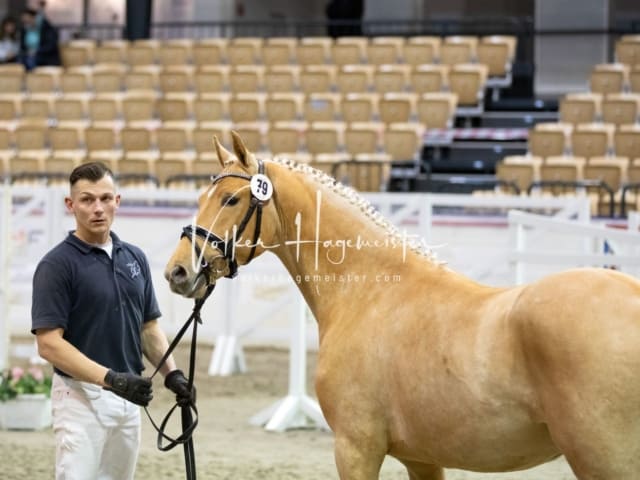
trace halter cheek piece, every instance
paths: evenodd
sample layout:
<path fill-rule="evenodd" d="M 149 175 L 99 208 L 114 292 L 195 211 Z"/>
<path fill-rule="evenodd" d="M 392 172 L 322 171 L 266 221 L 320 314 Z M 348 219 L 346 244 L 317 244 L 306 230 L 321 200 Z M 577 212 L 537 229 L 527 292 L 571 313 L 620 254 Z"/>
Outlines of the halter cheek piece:
<path fill-rule="evenodd" d="M 233 238 L 225 240 L 214 233 L 200 226 L 186 225 L 182 230 L 181 238 L 186 237 L 191 241 L 196 254 L 201 258 L 202 251 L 198 245 L 194 240 L 194 236 L 200 237 L 206 245 L 208 243 L 214 248 L 222 252 L 222 255 L 225 259 L 229 272 L 226 278 L 233 278 L 237 275 L 238 265 L 235 256 L 235 246 L 233 243 L 236 238 L 240 237 L 246 228 L 254 212 L 256 213 L 256 220 L 251 251 L 245 263 L 250 262 L 254 256 L 260 234 L 261 226 L 262 209 L 264 202 L 258 199 L 252 191 L 249 207 L 238 227 Z M 218 274 L 225 269 L 220 266 L 210 265 L 204 258 L 202 254 L 202 261 L 200 273 L 205 275 L 209 284 L 211 274 Z M 212 182 L 212 186 L 219 182 L 223 179 L 229 177 L 239 178 L 251 182 L 252 176 L 238 173 L 223 173 L 213 178 Z M 258 159 L 258 174 L 264 174 L 264 165 L 262 161 Z"/>

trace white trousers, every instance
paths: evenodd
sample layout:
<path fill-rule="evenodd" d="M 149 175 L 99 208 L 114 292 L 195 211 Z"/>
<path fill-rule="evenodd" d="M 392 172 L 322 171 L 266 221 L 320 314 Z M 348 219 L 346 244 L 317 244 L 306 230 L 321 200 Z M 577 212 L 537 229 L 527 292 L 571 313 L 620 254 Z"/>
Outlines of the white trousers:
<path fill-rule="evenodd" d="M 71 379 L 56 374 L 53 378 L 52 393 L 52 407 L 53 427 L 56 444 L 56 480 L 124 480 L 133 479 L 139 449 L 141 432 L 140 411 L 138 406 L 96 385 Z"/>

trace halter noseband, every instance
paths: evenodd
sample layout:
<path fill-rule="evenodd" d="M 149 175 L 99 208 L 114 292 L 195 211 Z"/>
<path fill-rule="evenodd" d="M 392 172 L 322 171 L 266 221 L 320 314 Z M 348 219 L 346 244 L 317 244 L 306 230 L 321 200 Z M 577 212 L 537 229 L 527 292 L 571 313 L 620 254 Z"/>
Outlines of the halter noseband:
<path fill-rule="evenodd" d="M 188 225 L 182 228 L 181 238 L 186 237 L 191 241 L 198 258 L 202 256 L 201 270 L 199 274 L 203 274 L 209 277 L 213 266 L 208 264 L 204 257 L 200 248 L 194 240 L 195 235 L 203 239 L 205 246 L 208 242 L 212 247 L 221 251 L 229 269 L 229 272 L 226 278 L 233 278 L 237 275 L 238 265 L 235 256 L 235 239 L 241 236 L 244 231 L 255 210 L 256 218 L 252 247 L 246 263 L 250 262 L 254 256 L 260 234 L 261 226 L 262 209 L 264 202 L 258 199 L 251 190 L 251 195 L 250 204 L 245 215 L 231 239 L 222 239 L 214 233 L 198 225 Z M 252 176 L 244 174 L 231 172 L 221 174 L 213 178 L 212 182 L 212 186 L 225 178 L 230 177 L 239 178 L 251 182 Z M 258 158 L 258 173 L 264 175 L 264 163 Z M 216 272 L 221 270 L 216 268 Z"/>

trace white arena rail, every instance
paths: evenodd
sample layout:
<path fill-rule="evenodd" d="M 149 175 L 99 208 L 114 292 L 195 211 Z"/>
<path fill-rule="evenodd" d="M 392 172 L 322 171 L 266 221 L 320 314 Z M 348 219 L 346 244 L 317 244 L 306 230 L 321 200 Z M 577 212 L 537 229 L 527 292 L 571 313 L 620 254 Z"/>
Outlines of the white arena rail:
<path fill-rule="evenodd" d="M 554 271 L 571 267 L 593 266 L 614 268 L 636 275 L 640 275 L 640 233 L 638 229 L 638 218 L 637 214 L 630 217 L 628 230 L 609 227 L 605 225 L 554 218 L 518 211 L 510 211 L 508 216 L 509 224 L 513 234 L 514 247 L 511 258 L 515 263 L 515 280 L 517 284 L 523 284 L 550 272 L 546 271 L 530 272 L 534 266 L 546 265 Z M 552 239 L 543 239 L 546 234 Z"/>

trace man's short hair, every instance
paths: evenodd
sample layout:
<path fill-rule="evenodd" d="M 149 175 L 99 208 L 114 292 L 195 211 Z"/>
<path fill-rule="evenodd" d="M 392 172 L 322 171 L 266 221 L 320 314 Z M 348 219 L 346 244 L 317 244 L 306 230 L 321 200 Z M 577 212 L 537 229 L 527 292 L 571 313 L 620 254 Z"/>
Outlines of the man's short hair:
<path fill-rule="evenodd" d="M 94 183 L 97 182 L 107 175 L 113 179 L 114 177 L 113 173 L 103 162 L 90 162 L 79 165 L 71 173 L 69 179 L 70 186 L 72 186 L 78 181 L 82 179 L 87 180 Z"/>

